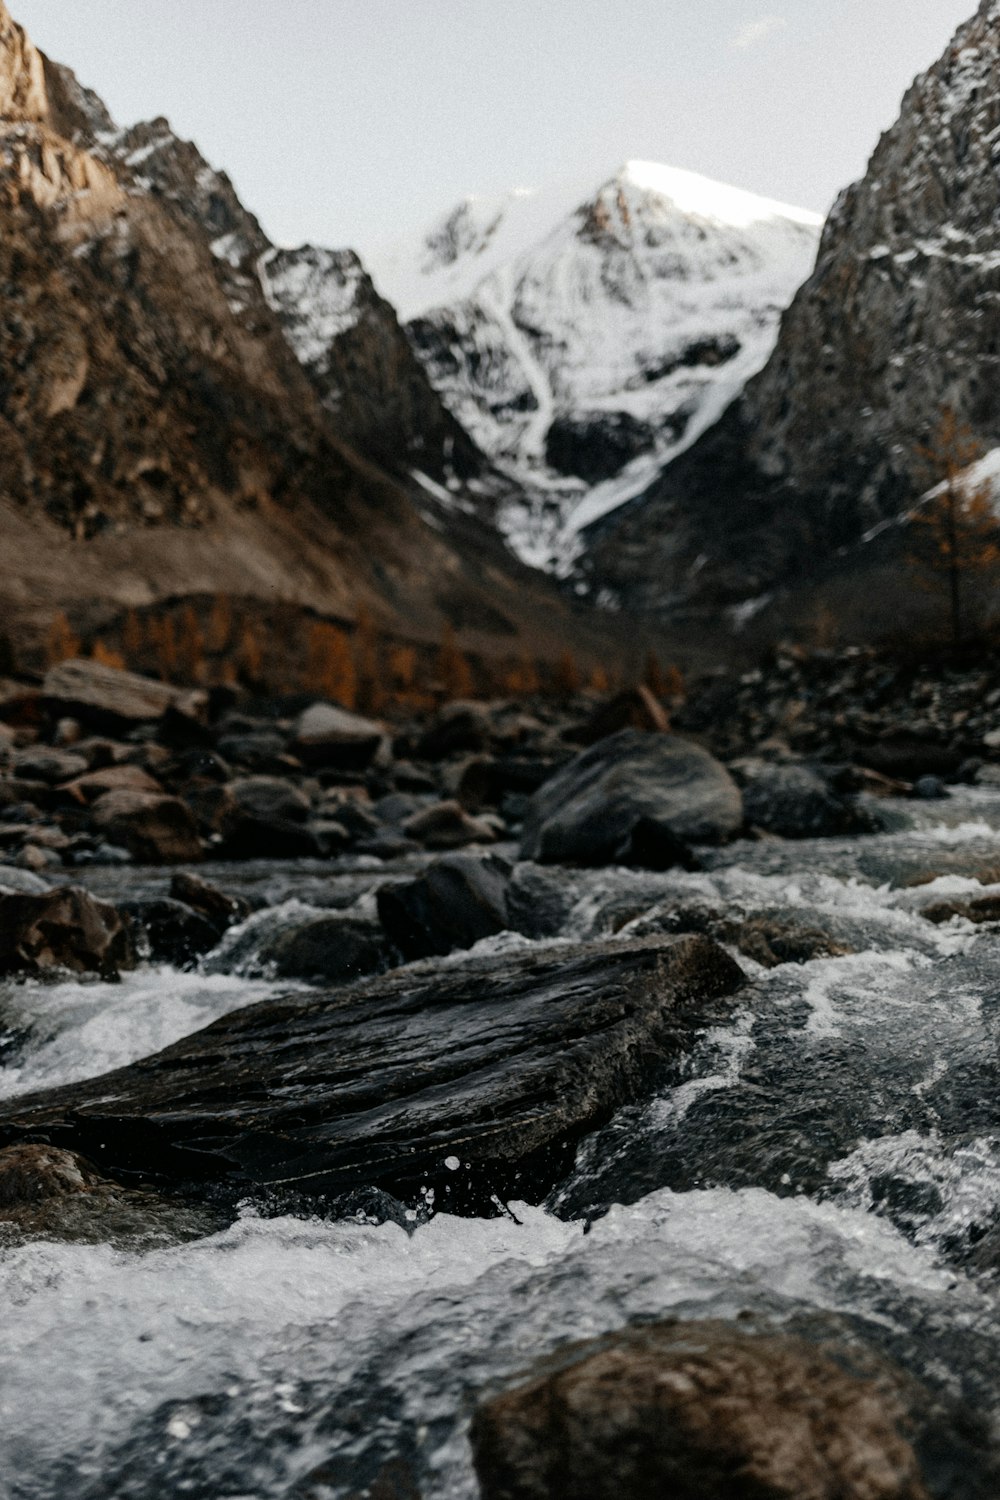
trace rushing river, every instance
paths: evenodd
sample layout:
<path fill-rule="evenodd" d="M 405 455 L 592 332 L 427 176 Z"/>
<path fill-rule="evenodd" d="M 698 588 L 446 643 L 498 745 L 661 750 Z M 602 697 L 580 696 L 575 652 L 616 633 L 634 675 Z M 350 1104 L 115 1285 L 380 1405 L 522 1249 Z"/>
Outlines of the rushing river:
<path fill-rule="evenodd" d="M 574 1171 L 542 1208 L 517 1205 L 490 1222 L 437 1217 L 413 1226 L 268 1216 L 266 1205 L 246 1203 L 235 1224 L 198 1224 L 189 1215 L 59 1240 L 0 1229 L 0 1493 L 4 1500 L 165 1500 L 274 1500 L 379 1495 L 451 1500 L 477 1495 L 465 1430 L 474 1402 L 559 1344 L 650 1316 L 820 1318 L 863 1335 L 937 1390 L 963 1398 L 988 1428 L 1000 1423 L 1000 1102 L 1000 930 L 957 920 L 935 927 L 918 913 L 930 901 L 983 895 L 991 889 L 972 878 L 1000 865 L 1000 796 L 964 790 L 945 803 L 908 807 L 897 832 L 841 841 L 739 844 L 713 855 L 702 873 L 566 872 L 573 907 L 565 938 L 636 932 L 650 907 L 699 903 L 809 922 L 851 953 L 765 970 L 742 958 L 751 980 L 731 1021 L 707 1032 L 655 1098 L 626 1110 L 581 1146 Z M 91 1076 L 154 1051 L 232 1010 L 284 990 L 254 964 L 261 932 L 313 909 L 367 902 L 386 869 L 343 866 L 208 868 L 208 878 L 271 901 L 194 973 L 144 967 L 120 983 L 12 984 L 0 992 L 0 1097 Z M 91 870 L 87 883 L 110 896 L 163 881 L 153 872 Z"/>

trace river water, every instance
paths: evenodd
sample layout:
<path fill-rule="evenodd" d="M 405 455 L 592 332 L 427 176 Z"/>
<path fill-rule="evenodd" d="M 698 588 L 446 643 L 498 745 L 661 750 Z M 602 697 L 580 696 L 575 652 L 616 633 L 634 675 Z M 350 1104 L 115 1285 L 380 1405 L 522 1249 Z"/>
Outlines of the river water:
<path fill-rule="evenodd" d="M 1000 877 L 1000 796 L 968 789 L 945 802 L 893 811 L 897 831 L 844 841 L 738 844 L 712 855 L 703 873 L 576 872 L 562 877 L 573 902 L 565 939 L 640 931 L 650 908 L 700 903 L 819 926 L 850 954 L 765 970 L 741 958 L 750 981 L 730 1022 L 706 1032 L 652 1100 L 625 1110 L 581 1146 L 573 1173 L 540 1208 L 514 1204 L 503 1218 L 374 1224 L 269 1215 L 265 1205 L 246 1202 L 236 1223 L 198 1223 L 196 1215 L 81 1228 L 69 1241 L 0 1228 L 0 1493 L 4 1500 L 159 1500 L 173 1495 L 209 1500 L 391 1496 L 475 1500 L 466 1426 L 476 1401 L 558 1345 L 650 1316 L 820 1318 L 846 1333 L 859 1333 L 939 1392 L 963 1400 L 990 1434 L 1000 1425 L 1000 1112 L 1000 931 L 958 920 L 936 927 L 918 914 L 931 901 L 987 894 L 975 875 Z M 255 959 L 262 931 L 316 908 L 367 902 L 385 867 L 210 867 L 207 876 L 278 904 L 234 933 L 196 974 L 144 967 L 120 983 L 11 984 L 0 992 L 0 1097 L 85 1077 L 152 1052 L 235 1008 L 290 989 L 261 974 Z M 112 896 L 162 875 L 95 869 L 87 881 Z M 971 1460 L 938 1493 L 980 1495 Z"/>

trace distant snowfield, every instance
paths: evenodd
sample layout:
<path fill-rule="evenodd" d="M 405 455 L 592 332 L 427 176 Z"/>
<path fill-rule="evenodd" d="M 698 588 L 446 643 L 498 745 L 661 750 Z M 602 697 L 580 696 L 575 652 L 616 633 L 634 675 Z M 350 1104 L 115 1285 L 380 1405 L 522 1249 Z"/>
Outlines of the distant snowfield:
<path fill-rule="evenodd" d="M 520 492 L 499 517 L 508 541 L 527 563 L 568 572 L 585 527 L 645 490 L 657 474 L 713 424 L 772 353 L 782 312 L 813 267 L 822 220 L 816 215 L 656 163 L 632 161 L 597 189 L 579 182 L 542 190 L 521 188 L 494 199 L 469 197 L 432 228 L 418 245 L 400 245 L 365 258 L 375 283 L 408 324 L 418 352 L 447 405 Z M 573 472 L 564 457 L 556 470 L 549 438 L 555 422 L 564 435 L 567 423 L 591 436 L 624 421 L 636 451 L 616 454 L 598 483 Z"/>

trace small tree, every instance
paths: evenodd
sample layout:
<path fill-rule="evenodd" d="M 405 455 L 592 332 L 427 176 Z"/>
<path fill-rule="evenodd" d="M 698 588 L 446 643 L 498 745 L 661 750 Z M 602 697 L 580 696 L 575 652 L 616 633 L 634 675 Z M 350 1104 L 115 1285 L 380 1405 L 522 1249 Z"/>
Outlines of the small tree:
<path fill-rule="evenodd" d="M 53 667 L 64 661 L 77 657 L 82 649 L 80 639 L 72 629 L 64 612 L 60 611 L 55 615 L 49 629 L 46 645 L 46 655 L 48 664 Z"/>
<path fill-rule="evenodd" d="M 437 664 L 437 674 L 445 701 L 470 698 L 474 691 L 474 681 L 470 664 L 458 645 L 454 629 L 450 623 L 446 622 L 443 630 Z"/>
<path fill-rule="evenodd" d="M 968 426 L 960 423 L 952 407 L 943 407 L 932 441 L 917 450 L 934 485 L 929 495 L 912 513 L 913 543 L 910 559 L 932 589 L 947 588 L 953 644 L 959 645 L 963 635 L 966 582 L 996 566 L 1000 558 L 1000 530 L 993 508 L 990 483 L 976 483 L 968 471 L 982 456 L 982 450 Z"/>

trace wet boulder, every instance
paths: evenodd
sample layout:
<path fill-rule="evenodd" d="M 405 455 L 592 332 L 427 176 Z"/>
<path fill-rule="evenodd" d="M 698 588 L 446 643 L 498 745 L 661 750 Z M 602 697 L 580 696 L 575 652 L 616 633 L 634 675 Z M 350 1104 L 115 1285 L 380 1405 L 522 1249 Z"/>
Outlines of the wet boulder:
<path fill-rule="evenodd" d="M 824 778 L 808 767 L 795 765 L 767 766 L 753 776 L 743 791 L 745 818 L 750 825 L 785 838 L 816 838 L 871 831 L 872 823 L 852 800 L 836 795 Z"/>
<path fill-rule="evenodd" d="M 120 910 L 129 917 L 142 936 L 142 944 L 149 959 L 155 963 L 168 963 L 182 968 L 190 965 L 199 957 L 215 947 L 220 935 L 216 926 L 203 915 L 180 901 L 165 897 L 131 899 L 120 904 Z"/>
<path fill-rule="evenodd" d="M 65 886 L 39 893 L 0 893 L 0 973 L 35 975 L 63 969 L 79 973 L 97 973 L 106 978 L 116 978 L 122 969 L 135 966 L 134 948 L 128 926 L 114 906 L 97 899 L 79 887 Z"/>
<path fill-rule="evenodd" d="M 193 863 L 202 860 L 203 849 L 194 815 L 186 803 L 180 799 L 150 792 L 123 789 L 104 793 L 91 807 L 92 824 L 110 843 L 124 846 L 137 861 L 153 864 Z"/>
<path fill-rule="evenodd" d="M 241 1197 L 254 1189 L 332 1195 L 372 1186 L 414 1203 L 432 1188 L 439 1207 L 486 1215 L 511 1196 L 538 1202 L 570 1167 L 580 1138 L 650 1088 L 708 1025 L 721 1024 L 744 980 L 738 965 L 708 939 L 623 941 L 473 958 L 443 966 L 401 970 L 324 994 L 302 993 L 248 1006 L 150 1057 L 97 1079 L 0 1102 L 0 1145 L 38 1138 L 83 1153 L 114 1178 L 160 1181 Z"/>
<path fill-rule="evenodd" d="M 183 903 L 210 921 L 220 935 L 231 926 L 245 919 L 250 913 L 250 905 L 245 899 L 230 895 L 189 871 L 177 871 L 172 877 L 169 891 L 170 899 Z"/>
<path fill-rule="evenodd" d="M 279 932 L 261 948 L 260 957 L 261 963 L 281 977 L 299 978 L 316 982 L 345 983 L 382 972 L 392 966 L 393 955 L 383 927 L 376 921 L 339 913 L 316 918 L 292 930 Z"/>
<path fill-rule="evenodd" d="M 733 836 L 743 824 L 741 793 L 726 769 L 708 751 L 681 737 L 624 730 L 581 753 L 540 788 L 531 801 L 522 834 L 521 857 L 539 862 L 590 865 L 624 862 L 630 856 L 634 832 L 640 824 L 648 840 L 655 829 L 684 847 L 696 842 L 719 843 Z"/>
<path fill-rule="evenodd" d="M 51 1200 L 100 1190 L 106 1182 L 91 1164 L 76 1153 L 45 1144 L 32 1143 L 9 1147 L 0 1151 L 0 1216 L 14 1209 Z"/>
<path fill-rule="evenodd" d="M 476 942 L 507 929 L 511 925 L 507 902 L 510 868 L 499 859 L 453 855 L 440 860 L 413 881 L 382 886 L 377 895 L 378 912 L 385 931 L 399 952 L 408 960 L 444 954 L 472 947 Z"/>
<path fill-rule="evenodd" d="M 534 1379 L 483 1404 L 474 1417 L 471 1436 L 483 1500 L 555 1500 L 584 1495 L 590 1500 L 831 1500 L 929 1500 L 920 1465 L 910 1439 L 907 1381 L 883 1363 L 855 1374 L 852 1350 L 830 1352 L 788 1334 L 746 1332 L 723 1321 L 655 1324 L 626 1330 L 565 1352 Z"/>
<path fill-rule="evenodd" d="M 305 709 L 296 722 L 292 743 L 293 753 L 304 765 L 318 769 L 363 770 L 372 764 L 387 741 L 384 726 L 330 703 L 318 702 Z"/>

